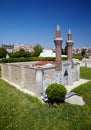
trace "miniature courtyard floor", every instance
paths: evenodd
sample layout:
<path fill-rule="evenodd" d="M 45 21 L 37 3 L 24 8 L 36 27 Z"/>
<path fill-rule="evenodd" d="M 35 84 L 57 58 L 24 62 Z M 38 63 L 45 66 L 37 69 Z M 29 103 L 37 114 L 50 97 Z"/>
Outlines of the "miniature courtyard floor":
<path fill-rule="evenodd" d="M 69 92 L 73 89 L 81 85 L 82 84 L 84 84 L 88 82 L 90 80 L 83 79 L 81 79 L 78 81 L 73 82 L 73 85 L 67 85 L 65 86 L 67 90 L 67 92 Z"/>

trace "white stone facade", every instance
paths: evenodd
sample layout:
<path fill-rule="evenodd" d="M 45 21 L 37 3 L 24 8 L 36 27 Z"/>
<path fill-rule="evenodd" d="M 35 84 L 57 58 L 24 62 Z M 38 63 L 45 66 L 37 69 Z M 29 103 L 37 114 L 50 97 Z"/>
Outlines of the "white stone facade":
<path fill-rule="evenodd" d="M 49 49 L 42 49 L 44 50 L 40 53 L 40 57 L 55 57 L 56 54 L 51 50 Z"/>

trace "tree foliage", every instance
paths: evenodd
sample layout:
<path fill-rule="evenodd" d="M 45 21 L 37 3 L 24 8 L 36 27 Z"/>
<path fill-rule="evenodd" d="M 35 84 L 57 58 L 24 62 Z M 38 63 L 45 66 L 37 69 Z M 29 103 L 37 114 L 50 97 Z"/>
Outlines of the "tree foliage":
<path fill-rule="evenodd" d="M 64 50 L 64 54 L 67 55 L 68 51 L 67 53 L 67 45 L 66 45 Z"/>
<path fill-rule="evenodd" d="M 26 57 L 30 57 L 31 55 L 31 53 L 29 52 L 25 52 L 25 51 L 22 47 L 20 50 L 15 52 L 9 53 L 10 57 L 11 58 L 15 58 Z"/>
<path fill-rule="evenodd" d="M 26 55 L 26 54 L 25 50 L 21 48 L 18 53 L 19 57 L 25 57 Z"/>
<path fill-rule="evenodd" d="M 77 55 L 73 55 L 73 58 L 77 59 L 82 60 L 83 57 L 85 57 L 79 54 L 75 54 Z"/>
<path fill-rule="evenodd" d="M 5 58 L 7 54 L 7 50 L 6 49 L 2 47 L 1 49 L 0 47 L 0 58 Z"/>
<path fill-rule="evenodd" d="M 42 49 L 41 45 L 37 44 L 38 45 L 35 45 L 33 49 L 34 49 L 34 51 L 32 55 L 33 56 L 39 56 L 42 51 Z"/>
<path fill-rule="evenodd" d="M 82 49 L 81 54 L 83 56 L 85 56 L 86 52 L 86 50 L 84 49 Z"/>

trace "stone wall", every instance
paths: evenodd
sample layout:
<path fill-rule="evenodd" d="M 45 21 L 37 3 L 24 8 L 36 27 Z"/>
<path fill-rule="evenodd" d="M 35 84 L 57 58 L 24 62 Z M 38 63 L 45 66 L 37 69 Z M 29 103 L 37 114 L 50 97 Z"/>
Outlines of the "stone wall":
<path fill-rule="evenodd" d="M 36 86 L 35 88 L 36 81 L 36 77 L 35 79 L 36 75 L 35 77 L 36 73 L 35 70 L 30 68 L 31 67 L 27 67 L 21 66 L 17 64 L 2 64 L 2 78 L 9 82 L 13 83 L 21 87 L 22 88 L 24 88 L 30 90 L 35 93 L 36 93 Z"/>
<path fill-rule="evenodd" d="M 79 63 L 76 63 L 73 65 L 72 72 L 73 77 L 72 75 L 73 79 L 73 83 L 75 81 L 79 81 L 80 77 L 80 64 Z"/>
<path fill-rule="evenodd" d="M 36 93 L 36 70 L 34 69 L 28 68 L 24 68 L 25 70 L 25 77 L 24 82 L 25 80 L 25 84 L 24 88 L 25 88 L 35 93 Z"/>
<path fill-rule="evenodd" d="M 69 61 L 63 61 L 62 64 L 62 71 L 58 71 L 60 72 L 56 71 L 55 79 L 56 83 L 57 83 L 65 85 L 72 85 L 73 84 L 72 71 L 72 63 Z"/>
<path fill-rule="evenodd" d="M 21 67 L 15 65 L 11 65 L 10 68 L 9 73 L 10 71 L 9 76 L 10 77 L 9 81 L 15 83 L 17 85 L 21 85 L 22 76 L 20 75 L 22 75 L 21 71 Z M 11 73 L 11 77 L 10 75 Z"/>
<path fill-rule="evenodd" d="M 62 64 L 62 81 L 61 81 L 63 85 L 72 85 L 73 84 L 72 71 L 72 62 L 68 61 L 64 61 Z"/>
<path fill-rule="evenodd" d="M 4 80 L 5 78 L 8 82 L 9 78 L 9 72 L 8 65 L 6 64 L 2 64 L 1 67 L 1 71 L 2 69 L 1 74 Z"/>
<path fill-rule="evenodd" d="M 40 67 L 36 66 L 32 66 L 33 63 L 12 63 L 2 64 L 2 78 L 9 82 L 19 86 L 20 88 L 29 90 L 38 95 L 39 96 L 40 96 L 42 91 L 45 91 L 48 85 L 52 83 L 56 83 L 55 82 L 59 84 L 68 85 L 72 85 L 74 81 L 78 81 L 79 79 L 80 72 L 79 68 L 80 70 L 80 65 L 76 63 L 75 64 L 71 64 L 73 63 L 69 61 L 66 61 L 62 62 L 62 70 L 60 71 L 55 71 L 55 65 L 49 65 Z"/>
<path fill-rule="evenodd" d="M 67 85 L 72 85 L 74 81 L 78 81 L 80 77 L 79 78 L 80 72 L 80 64 L 78 63 L 72 64 L 72 62 L 68 61 L 63 61 L 62 64 L 62 71 L 56 71 L 55 74 L 55 82 L 60 84 Z"/>
<path fill-rule="evenodd" d="M 55 68 L 47 68 L 49 69 L 44 69 L 43 72 L 43 91 L 45 91 L 48 85 L 55 82 Z"/>
<path fill-rule="evenodd" d="M 45 67 L 41 69 L 35 68 L 37 67 L 32 67 L 32 66 L 30 63 L 29 65 L 27 64 L 23 65 L 25 64 L 14 63 L 16 64 L 12 63 L 8 64 L 8 63 L 6 64 L 2 64 L 2 78 L 9 82 L 14 84 L 17 85 L 23 89 L 26 89 L 31 91 L 38 95 L 41 95 L 41 92 L 45 90 L 48 85 L 54 82 L 55 82 L 55 67 Z"/>

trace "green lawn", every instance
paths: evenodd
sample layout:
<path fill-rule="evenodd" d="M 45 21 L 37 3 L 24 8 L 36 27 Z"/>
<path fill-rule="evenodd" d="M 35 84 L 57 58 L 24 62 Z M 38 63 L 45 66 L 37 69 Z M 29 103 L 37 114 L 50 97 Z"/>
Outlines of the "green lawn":
<path fill-rule="evenodd" d="M 91 80 L 91 68 L 89 68 L 81 67 L 80 70 L 80 76 L 81 78 Z"/>
<path fill-rule="evenodd" d="M 55 107 L 49 107 L 42 103 L 36 98 L 23 93 L 16 89 L 15 88 L 4 81 L 0 79 L 0 130 L 91 130 L 91 82 L 89 82 L 73 90 L 79 95 L 83 97 L 86 103 L 86 105 L 82 106 L 74 105 L 66 104 L 68 103 L 61 104 Z M 86 70 L 84 69 L 83 71 L 81 73 Z M 89 74 L 87 73 L 86 73 L 87 75 Z"/>
<path fill-rule="evenodd" d="M 1 76 L 1 65 L 0 67 L 0 78 Z"/>

